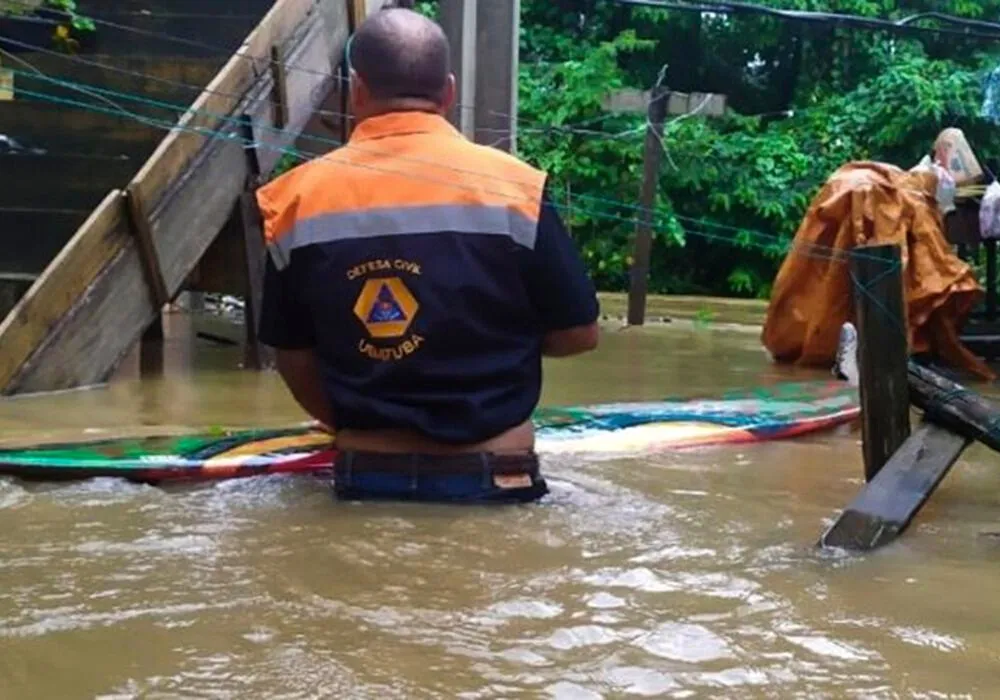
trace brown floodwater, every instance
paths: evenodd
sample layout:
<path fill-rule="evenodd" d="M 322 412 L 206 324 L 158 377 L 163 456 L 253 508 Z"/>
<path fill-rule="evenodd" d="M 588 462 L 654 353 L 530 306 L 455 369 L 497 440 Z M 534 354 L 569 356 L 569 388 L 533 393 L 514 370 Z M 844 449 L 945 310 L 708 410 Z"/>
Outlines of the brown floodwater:
<path fill-rule="evenodd" d="M 1000 698 L 1000 495 L 1000 458 L 977 446 L 970 449 L 901 541 L 865 557 L 818 552 L 813 543 L 862 484 L 857 430 L 840 430 L 799 440 L 620 459 L 546 459 L 552 495 L 539 505 L 498 509 L 333 502 L 323 484 L 311 478 L 276 477 L 157 489 L 108 480 L 58 485 L 0 481 L 0 699 L 5 700 L 64 698 L 629 698 Z M 240 371 L 238 351 L 185 337 L 181 317 L 172 317 L 163 378 L 138 379 L 133 356 L 109 388 L 0 402 L 0 438 L 21 442 L 228 425 L 276 425 L 303 420 L 275 375 Z M 825 373 L 779 369 L 768 363 L 754 330 L 673 325 L 620 332 L 609 329 L 597 354 L 547 365 L 544 404 L 559 404 L 701 395 L 787 379 L 823 378 Z"/>

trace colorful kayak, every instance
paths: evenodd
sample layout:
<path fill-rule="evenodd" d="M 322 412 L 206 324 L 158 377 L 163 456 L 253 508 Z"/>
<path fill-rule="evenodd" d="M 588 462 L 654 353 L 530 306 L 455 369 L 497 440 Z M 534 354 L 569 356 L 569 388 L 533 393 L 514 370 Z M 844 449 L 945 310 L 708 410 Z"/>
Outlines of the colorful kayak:
<path fill-rule="evenodd" d="M 751 391 L 726 394 L 718 398 L 654 402 L 601 404 L 568 408 L 540 408 L 533 416 L 537 431 L 537 449 L 540 454 L 591 453 L 628 454 L 783 439 L 828 429 L 855 420 L 860 414 L 857 391 L 844 382 L 809 382 L 780 384 Z M 272 430 L 219 430 L 194 435 L 125 438 L 0 450 L 0 474 L 39 480 L 66 480 L 99 477 L 118 477 L 137 482 L 157 483 L 166 481 L 228 479 L 278 473 L 328 475 L 336 456 L 335 437 L 307 426 Z"/>

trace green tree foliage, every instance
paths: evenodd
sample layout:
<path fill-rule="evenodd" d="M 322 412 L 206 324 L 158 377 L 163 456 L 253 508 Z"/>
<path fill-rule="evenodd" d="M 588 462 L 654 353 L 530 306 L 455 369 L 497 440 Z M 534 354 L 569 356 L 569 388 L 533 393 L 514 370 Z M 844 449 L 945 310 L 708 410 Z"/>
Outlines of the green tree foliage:
<path fill-rule="evenodd" d="M 884 32 L 795 23 L 759 16 L 724 16 L 628 7 L 598 0 L 526 0 L 522 19 L 519 153 L 549 171 L 561 203 L 571 205 L 566 216 L 601 288 L 624 289 L 627 284 L 633 218 L 640 185 L 644 118 L 604 113 L 601 98 L 619 86 L 650 87 L 665 64 L 668 85 L 677 91 L 726 93 L 733 112 L 720 120 L 691 116 L 668 122 L 664 139 L 665 155 L 658 196 L 651 288 L 659 292 L 764 296 L 813 195 L 835 169 L 851 160 L 879 160 L 909 168 L 929 152 L 938 133 L 949 125 L 962 128 L 980 155 L 989 162 L 1000 146 L 1000 130 L 979 117 L 985 75 L 1000 62 L 1000 48 L 983 41 L 937 34 L 901 38 Z M 979 19 L 1000 18 L 1000 1 L 770 0 L 763 3 L 778 8 L 837 12 L 896 19 L 919 12 L 941 11 Z M 567 129 L 568 124 L 597 133 Z"/>
<path fill-rule="evenodd" d="M 0 0 L 0 16 L 21 17 L 33 17 L 37 15 L 51 15 L 57 18 L 53 23 L 52 41 L 57 48 L 72 53 L 79 48 L 78 35 L 96 32 L 96 25 L 92 18 L 79 14 L 76 0 Z"/>
<path fill-rule="evenodd" d="M 626 289 L 641 173 L 645 118 L 607 113 L 603 107 L 604 96 L 619 87 L 650 88 L 665 65 L 667 86 L 681 92 L 725 93 L 732 112 L 720 120 L 692 116 L 667 122 L 664 139 L 665 154 L 657 196 L 651 284 L 652 292 L 768 296 L 772 279 L 813 196 L 833 171 L 849 161 L 878 160 L 909 168 L 930 152 L 939 131 L 952 125 L 963 130 L 979 156 L 992 170 L 1000 149 L 1000 128 L 979 117 L 985 77 L 1000 64 L 1000 42 L 943 34 L 898 35 L 831 24 L 800 23 L 756 15 L 728 16 L 629 6 L 609 0 L 522 0 L 518 154 L 550 172 L 552 193 L 602 290 Z M 837 13 L 895 20 L 920 13 L 940 12 L 970 19 L 1000 21 L 1000 0 L 756 0 L 773 8 Z M 434 16 L 438 2 L 421 0 L 419 10 Z M 915 26 L 947 27 L 925 20 Z"/>

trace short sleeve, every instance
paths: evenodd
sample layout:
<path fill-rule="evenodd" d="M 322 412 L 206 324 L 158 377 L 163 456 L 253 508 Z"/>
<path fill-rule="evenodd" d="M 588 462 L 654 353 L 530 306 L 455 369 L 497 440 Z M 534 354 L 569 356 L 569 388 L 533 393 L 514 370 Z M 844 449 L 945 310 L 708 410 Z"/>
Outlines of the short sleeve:
<path fill-rule="evenodd" d="M 576 246 L 566 229 L 555 207 L 546 193 L 543 197 L 534 248 L 529 257 L 527 276 L 528 289 L 547 332 L 589 325 L 597 321 L 599 314 L 599 306 L 595 288 Z"/>
<path fill-rule="evenodd" d="M 268 254 L 266 263 L 259 333 L 260 342 L 271 347 L 290 350 L 311 348 L 315 346 L 315 334 L 308 308 L 302 301 L 294 283 L 291 266 L 279 271 Z"/>

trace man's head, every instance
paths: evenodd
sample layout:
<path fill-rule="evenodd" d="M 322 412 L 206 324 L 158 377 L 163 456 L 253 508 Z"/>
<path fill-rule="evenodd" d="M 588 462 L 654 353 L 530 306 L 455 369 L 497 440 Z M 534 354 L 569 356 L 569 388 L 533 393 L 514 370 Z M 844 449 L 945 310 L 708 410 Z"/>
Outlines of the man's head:
<path fill-rule="evenodd" d="M 450 109 L 455 97 L 455 78 L 450 72 L 450 47 L 443 30 L 435 22 L 412 10 L 395 8 L 378 11 L 365 20 L 351 40 L 348 57 L 351 70 L 351 101 L 355 116 L 360 119 L 383 112 L 410 109 L 431 110 L 443 113 Z"/>

